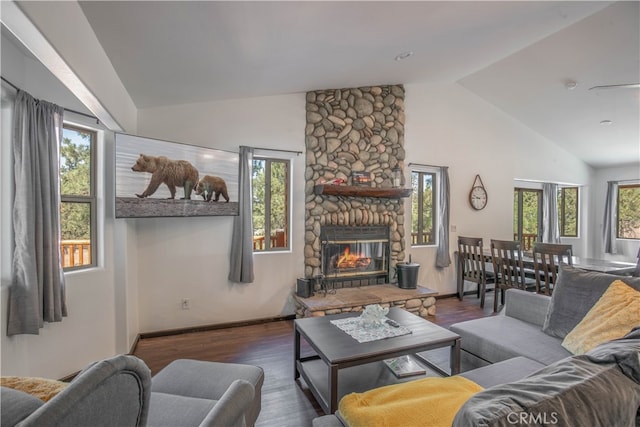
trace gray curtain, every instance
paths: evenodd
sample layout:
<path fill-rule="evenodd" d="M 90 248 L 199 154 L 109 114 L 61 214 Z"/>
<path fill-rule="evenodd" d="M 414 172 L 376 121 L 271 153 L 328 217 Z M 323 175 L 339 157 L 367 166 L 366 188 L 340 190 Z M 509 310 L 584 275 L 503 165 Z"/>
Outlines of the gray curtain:
<path fill-rule="evenodd" d="M 451 263 L 449 249 L 449 226 L 450 216 L 449 212 L 450 208 L 450 195 L 449 184 L 448 167 L 440 167 L 440 176 L 439 199 L 440 201 L 438 213 L 438 244 L 436 258 L 436 267 L 441 268 L 448 267 Z"/>
<path fill-rule="evenodd" d="M 239 152 L 239 215 L 234 218 L 230 258 L 230 265 L 229 280 L 238 283 L 252 283 L 254 279 L 253 262 L 253 237 L 252 214 L 252 166 L 254 149 L 251 147 L 241 146 Z"/>
<path fill-rule="evenodd" d="M 616 242 L 617 208 L 618 183 L 614 181 L 608 181 L 605 205 L 603 232 L 603 244 L 605 253 L 616 254 L 617 252 Z"/>
<path fill-rule="evenodd" d="M 549 243 L 560 243 L 560 238 L 558 216 L 557 194 L 558 190 L 558 185 L 554 183 L 543 183 L 543 229 L 542 242 Z"/>
<path fill-rule="evenodd" d="M 12 263 L 12 283 L 9 289 L 8 306 L 8 324 L 7 335 L 24 334 L 38 334 L 44 322 L 58 322 L 67 315 L 64 278 L 61 261 L 59 212 L 60 206 L 59 173 L 59 147 L 62 137 L 63 108 L 47 102 L 35 99 L 20 89 L 16 95 L 13 129 L 13 144 L 15 193 L 13 207 L 14 253 Z"/>

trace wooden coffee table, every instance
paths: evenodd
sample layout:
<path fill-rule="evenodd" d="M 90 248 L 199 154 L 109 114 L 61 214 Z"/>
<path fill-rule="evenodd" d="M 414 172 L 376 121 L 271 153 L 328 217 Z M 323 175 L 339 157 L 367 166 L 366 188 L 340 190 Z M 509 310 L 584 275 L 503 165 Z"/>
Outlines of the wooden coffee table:
<path fill-rule="evenodd" d="M 384 365 L 381 361 L 388 358 L 417 353 L 444 347 L 450 347 L 450 372 L 445 371 L 425 358 L 418 354 L 419 362 L 427 365 L 439 375 L 445 376 L 459 374 L 460 366 L 460 336 L 420 317 L 399 308 L 391 308 L 387 317 L 410 329 L 411 334 L 364 343 L 359 342 L 329 322 L 335 319 L 360 316 L 360 313 L 346 313 L 330 316 L 296 319 L 294 323 L 294 379 L 302 377 L 325 413 L 334 413 L 337 409 L 339 397 L 349 392 L 363 391 L 391 383 L 415 379 L 416 377 L 397 379 Z M 301 358 L 301 336 L 315 350 L 315 355 Z"/>

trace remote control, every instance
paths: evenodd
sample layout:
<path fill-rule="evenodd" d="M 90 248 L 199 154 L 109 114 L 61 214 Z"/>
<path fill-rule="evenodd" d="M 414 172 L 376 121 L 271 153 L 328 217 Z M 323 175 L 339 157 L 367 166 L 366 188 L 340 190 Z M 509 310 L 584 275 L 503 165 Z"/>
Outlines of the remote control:
<path fill-rule="evenodd" d="M 398 328 L 400 325 L 395 321 L 391 319 L 388 319 L 387 318 L 386 323 L 393 327 Z"/>

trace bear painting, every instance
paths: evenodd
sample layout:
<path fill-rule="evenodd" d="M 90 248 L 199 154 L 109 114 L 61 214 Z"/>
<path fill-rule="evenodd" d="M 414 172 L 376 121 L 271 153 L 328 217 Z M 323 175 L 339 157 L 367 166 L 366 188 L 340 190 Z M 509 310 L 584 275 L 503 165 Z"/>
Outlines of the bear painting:
<path fill-rule="evenodd" d="M 199 182 L 196 187 L 195 191 L 196 195 L 202 195 L 203 199 L 207 201 L 211 201 L 213 196 L 215 195 L 214 201 L 218 201 L 221 194 L 227 202 L 229 202 L 229 198 L 225 181 L 221 178 L 216 176 L 205 175 Z"/>
<path fill-rule="evenodd" d="M 184 190 L 184 199 L 190 200 L 192 192 L 198 183 L 199 179 L 199 172 L 192 164 L 184 160 L 172 160 L 164 156 L 152 156 L 140 154 L 139 158 L 131 169 L 136 172 L 146 172 L 152 174 L 151 180 L 149 184 L 142 194 L 135 194 L 140 198 L 145 198 L 154 194 L 160 185 L 164 183 L 169 189 L 171 196 L 169 199 L 175 199 L 176 187 L 182 187 Z"/>

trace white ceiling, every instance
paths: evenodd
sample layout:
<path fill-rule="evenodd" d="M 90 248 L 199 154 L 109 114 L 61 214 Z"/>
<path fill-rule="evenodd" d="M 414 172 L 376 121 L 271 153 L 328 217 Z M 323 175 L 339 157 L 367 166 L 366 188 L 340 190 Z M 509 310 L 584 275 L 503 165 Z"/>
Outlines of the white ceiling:
<path fill-rule="evenodd" d="M 132 99 L 141 108 L 226 99 L 302 92 L 319 89 L 365 86 L 371 84 L 457 82 L 597 168 L 640 161 L 640 89 L 588 91 L 589 86 L 640 82 L 640 3 L 527 1 L 499 2 L 397 2 L 321 1 L 317 2 L 111 1 L 88 1 L 79 3 Z M 395 61 L 394 56 L 409 50 L 415 55 L 403 61 Z M 563 85 L 568 80 L 575 80 L 578 86 L 570 92 Z M 613 120 L 612 126 L 600 126 L 600 120 Z"/>

